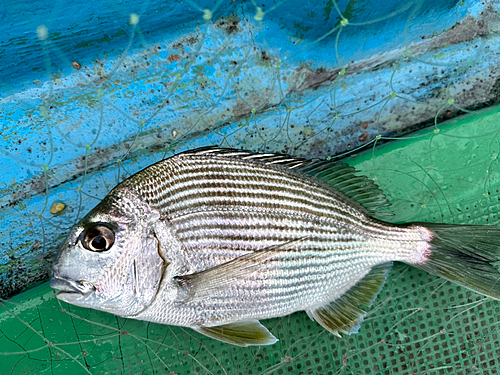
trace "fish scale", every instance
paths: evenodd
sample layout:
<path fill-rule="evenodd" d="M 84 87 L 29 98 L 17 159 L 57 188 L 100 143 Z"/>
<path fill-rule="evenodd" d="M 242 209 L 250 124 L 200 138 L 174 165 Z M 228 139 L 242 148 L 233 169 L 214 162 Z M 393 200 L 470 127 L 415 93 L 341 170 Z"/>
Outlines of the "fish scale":
<path fill-rule="evenodd" d="M 72 229 L 52 268 L 51 286 L 61 291 L 57 298 L 81 306 L 87 306 L 140 320 L 190 327 L 209 337 L 236 345 L 269 345 L 277 340 L 258 320 L 282 316 L 302 310 L 333 334 L 357 332 L 364 315 L 384 283 L 393 261 L 401 261 L 495 298 L 500 298 L 500 274 L 493 264 L 499 259 L 500 237 L 498 228 L 414 223 L 395 225 L 373 218 L 389 202 L 375 184 L 344 163 L 302 159 L 276 154 L 262 154 L 230 149 L 208 148 L 190 151 L 156 163 L 122 182 Z"/>
<path fill-rule="evenodd" d="M 236 242 L 232 248 L 253 250 L 270 246 L 302 237 L 310 237 L 313 248 L 337 249 L 350 248 L 346 242 L 354 242 L 351 233 L 362 233 L 364 237 L 371 236 L 393 236 L 399 240 L 400 233 L 395 233 L 394 227 L 389 231 L 377 222 L 360 213 L 362 207 L 356 212 L 349 205 L 341 203 L 333 192 L 324 187 L 314 187 L 296 176 L 287 174 L 277 168 L 272 170 L 266 169 L 255 163 L 249 166 L 242 160 L 215 160 L 211 158 L 202 161 L 196 155 L 190 160 L 190 155 L 183 155 L 182 163 L 169 159 L 157 165 L 148 178 L 139 175 L 140 181 L 129 182 L 141 190 L 156 185 L 157 176 L 166 174 L 168 170 L 175 171 L 170 185 L 176 187 L 172 189 L 158 189 L 150 202 L 173 222 L 180 237 L 187 242 L 190 249 L 196 251 L 198 241 L 224 244 L 228 247 Z M 295 224 L 271 232 L 268 227 L 272 221 L 276 222 L 279 217 Z M 319 236 L 317 231 L 334 234 L 340 233 L 339 222 L 349 226 L 345 231 L 350 231 L 344 236 Z M 224 228 L 225 232 L 218 236 L 208 234 L 202 230 L 208 228 Z M 185 181 L 180 188 L 174 183 L 177 175 L 182 175 Z M 222 216 L 219 209 L 224 206 L 233 208 Z M 269 187 L 280 188 L 273 195 L 268 192 Z M 208 190 L 213 194 L 209 197 L 203 197 L 203 193 Z M 258 214 L 267 208 L 273 213 Z M 219 175 L 228 175 L 227 179 L 219 179 Z M 410 232 L 406 229 L 400 229 L 396 232 Z M 315 228 L 311 228 L 310 222 L 316 223 Z M 181 191 L 183 195 L 183 201 L 179 196 Z M 203 243 L 198 247 L 204 249 Z"/>
<path fill-rule="evenodd" d="M 232 306 L 232 320 L 246 319 L 249 311 L 260 319 L 296 311 L 297 307 L 301 309 L 315 300 L 322 300 L 328 297 L 328 290 L 350 283 L 349 274 L 384 262 L 408 258 L 414 251 L 410 248 L 406 254 L 401 254 L 400 244 L 401 234 L 413 232 L 415 239 L 420 239 L 420 234 L 408 229 L 400 228 L 389 230 L 375 220 L 369 218 L 359 206 L 357 211 L 352 208 L 353 203 L 346 200 L 327 187 L 319 185 L 310 187 L 310 182 L 294 173 L 285 173 L 278 164 L 266 169 L 255 161 L 215 158 L 210 155 L 205 159 L 187 154 L 177 159 L 168 159 L 156 165 L 148 176 L 138 176 L 138 180 L 129 183 L 140 191 L 145 190 L 151 204 L 170 220 L 176 235 L 185 247 L 186 261 L 193 266 L 186 268 L 186 273 L 199 272 L 237 258 L 250 251 L 260 250 L 301 238 L 307 238 L 295 247 L 293 260 L 307 260 L 298 267 L 285 257 L 273 261 L 280 263 L 275 274 L 268 275 L 269 280 L 278 277 L 282 283 L 260 284 L 259 294 L 252 295 L 247 301 L 233 301 L 225 293 L 208 301 L 186 304 L 186 309 L 191 308 L 187 319 L 193 319 L 199 310 L 210 311 L 220 310 L 220 299 Z M 396 250 L 387 245 L 383 254 L 368 250 L 370 236 L 398 239 Z M 174 172 L 162 189 L 156 189 L 158 176 L 164 176 L 167 170 Z M 306 298 L 300 296 L 301 288 L 296 287 L 298 279 L 308 291 L 315 291 L 314 297 Z M 273 229 L 271 224 L 280 218 L 294 224 Z M 200 258 L 199 253 L 216 255 L 209 261 L 206 256 Z M 338 252 L 352 250 L 346 258 Z M 323 278 L 310 278 L 315 275 L 329 275 Z M 221 207 L 232 207 L 221 214 Z M 247 290 L 241 285 L 239 291 L 244 294 Z M 260 209 L 269 211 L 261 214 Z M 162 306 L 157 309 L 161 311 L 166 307 Z M 294 287 L 296 293 L 289 293 Z"/>
<path fill-rule="evenodd" d="M 274 171 L 264 170 L 256 166 L 254 171 L 249 170 L 247 174 L 240 173 L 233 174 L 232 178 L 240 178 L 236 181 L 231 179 L 223 180 L 213 178 L 212 171 L 228 173 L 224 168 L 224 162 L 236 170 L 242 163 L 238 163 L 232 160 L 222 160 L 218 163 L 211 160 L 204 164 L 197 160 L 187 160 L 176 168 L 177 160 L 168 165 L 169 159 L 163 163 L 156 165 L 149 179 L 139 175 L 137 180 L 131 180 L 130 184 L 139 188 L 139 192 L 146 190 L 144 197 L 151 197 L 151 203 L 164 214 L 173 220 L 177 217 L 194 212 L 198 209 L 209 214 L 211 206 L 230 206 L 235 211 L 235 206 L 245 207 L 242 210 L 250 210 L 253 206 L 259 210 L 271 208 L 275 211 L 286 211 L 283 216 L 290 217 L 290 213 L 296 214 L 305 212 L 315 218 L 328 217 L 331 223 L 347 222 L 363 227 L 363 231 L 368 233 L 372 230 L 384 227 L 372 220 L 367 220 L 365 216 L 355 211 L 348 205 L 339 203 L 339 197 L 334 195 L 331 190 L 317 188 L 311 191 L 309 184 L 304 182 L 297 186 L 295 175 L 290 176 L 279 170 Z M 188 180 L 181 188 L 169 189 L 155 189 L 160 176 L 167 175 L 169 170 L 173 170 Z M 276 180 L 275 186 L 280 187 L 285 193 L 270 195 L 268 189 L 271 176 Z M 201 163 L 205 169 L 202 180 L 199 174 L 191 176 L 192 171 L 200 168 Z M 251 178 L 255 179 L 257 183 L 246 186 L 242 183 Z M 232 185 L 236 183 L 240 183 L 241 189 L 229 189 L 227 185 Z M 213 194 L 208 197 L 201 196 L 208 190 Z M 180 200 L 177 190 L 181 191 L 184 197 Z M 201 188 L 202 184 L 210 184 L 210 188 Z M 290 186 L 295 186 L 295 191 L 290 190 Z M 317 200 L 318 195 L 324 200 Z M 153 190 L 156 194 L 150 195 Z M 171 177 L 174 182 L 176 177 Z M 382 235 L 388 235 L 387 231 Z"/>
<path fill-rule="evenodd" d="M 185 162 L 176 166 L 179 162 L 168 159 L 163 163 L 157 164 L 149 176 L 139 176 L 128 183 L 145 190 L 145 196 L 152 197 L 151 203 L 156 202 L 158 210 L 179 215 L 184 211 L 201 206 L 208 198 L 200 195 L 204 193 L 219 199 L 219 204 L 232 206 L 236 198 L 243 198 L 239 201 L 247 206 L 268 207 L 282 206 L 286 202 L 281 202 L 282 195 L 278 194 L 279 191 L 288 198 L 286 201 L 293 212 L 297 212 L 306 207 L 314 214 L 320 213 L 327 214 L 334 210 L 343 210 L 345 215 L 349 212 L 353 217 L 356 213 L 347 206 L 342 206 L 335 201 L 331 200 L 332 193 L 319 188 L 312 189 L 306 182 L 294 179 L 295 175 L 290 176 L 277 169 L 271 171 L 255 166 L 254 170 L 249 170 L 245 173 L 227 169 L 232 168 L 237 169 L 243 166 L 248 167 L 243 161 L 221 160 L 219 164 L 211 159 L 204 163 L 198 160 L 189 160 L 186 154 Z M 163 189 L 154 187 L 160 182 L 158 176 L 168 175 L 172 169 L 177 174 L 181 174 L 184 182 L 176 183 L 175 174 L 171 179 L 171 184 L 162 184 Z M 219 174 L 228 176 L 224 179 L 217 178 Z M 236 184 L 239 188 L 231 189 Z"/>

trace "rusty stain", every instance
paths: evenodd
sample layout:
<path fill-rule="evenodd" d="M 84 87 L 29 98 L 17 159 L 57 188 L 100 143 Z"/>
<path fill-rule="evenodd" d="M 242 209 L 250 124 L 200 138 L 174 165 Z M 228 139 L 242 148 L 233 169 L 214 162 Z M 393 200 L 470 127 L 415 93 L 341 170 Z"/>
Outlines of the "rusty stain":
<path fill-rule="evenodd" d="M 362 129 L 367 129 L 369 125 L 368 122 L 364 122 L 362 126 L 364 128 Z"/>
<path fill-rule="evenodd" d="M 453 45 L 474 40 L 474 39 L 486 36 L 492 27 L 500 22 L 500 18 L 495 9 L 490 5 L 476 18 L 469 15 L 448 30 L 437 36 L 427 39 L 423 42 L 417 44 L 408 51 L 413 55 L 417 55 L 423 52 L 428 52 L 430 48 L 441 48 L 442 45 Z M 324 84 L 330 83 L 337 78 L 341 70 L 337 68 L 333 69 L 321 68 L 312 70 L 306 63 L 297 68 L 293 76 L 296 81 L 290 91 L 300 91 L 308 89 L 314 89 Z M 355 72 L 366 69 L 372 69 L 375 71 L 386 68 L 388 65 L 393 63 L 396 59 L 387 54 L 388 58 L 383 55 L 376 58 L 372 58 L 362 62 L 349 65 L 345 70 L 351 73 L 345 73 L 344 76 L 352 75 Z"/>
<path fill-rule="evenodd" d="M 174 55 L 170 55 L 167 59 L 168 62 L 170 63 L 175 62 L 179 62 L 180 60 L 180 59 L 179 55 L 175 54 Z"/>
<path fill-rule="evenodd" d="M 263 52 L 262 50 L 261 54 L 261 58 L 263 61 L 270 62 L 271 60 L 271 59 L 264 50 Z"/>
<path fill-rule="evenodd" d="M 239 26 L 239 19 L 238 21 L 234 16 L 230 17 L 226 20 L 222 18 L 217 21 L 214 26 L 217 29 L 219 29 L 223 30 L 226 35 L 232 34 L 237 32 L 238 31 L 239 31 L 240 24 Z"/>
<path fill-rule="evenodd" d="M 291 83 L 291 91 L 302 91 L 308 89 L 315 89 L 323 84 L 331 82 L 337 77 L 341 69 L 337 68 L 330 70 L 324 68 L 320 68 L 312 70 L 310 67 L 305 64 L 303 64 L 294 72 L 293 77 L 295 82 Z"/>
<path fill-rule="evenodd" d="M 496 9 L 490 4 L 483 10 L 477 18 L 470 15 L 467 15 L 463 20 L 456 24 L 439 36 L 433 39 L 438 41 L 438 43 L 443 43 L 444 41 L 448 44 L 452 45 L 465 42 L 469 42 L 487 35 L 493 25 L 497 25 L 499 21 L 499 16 Z"/>
<path fill-rule="evenodd" d="M 367 133 L 363 133 L 359 138 L 359 141 L 363 142 L 367 140 L 368 135 Z"/>
<path fill-rule="evenodd" d="M 81 63 L 80 65 L 77 61 L 73 61 L 72 63 L 72 67 L 77 70 L 79 70 L 81 67 Z"/>

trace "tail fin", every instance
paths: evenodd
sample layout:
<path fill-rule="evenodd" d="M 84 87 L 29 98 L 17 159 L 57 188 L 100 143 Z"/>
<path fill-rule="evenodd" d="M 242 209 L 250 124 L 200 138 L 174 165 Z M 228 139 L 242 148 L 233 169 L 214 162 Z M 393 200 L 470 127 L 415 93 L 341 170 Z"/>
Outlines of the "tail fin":
<path fill-rule="evenodd" d="M 431 274 L 436 275 L 492 298 L 500 300 L 500 227 L 492 226 L 473 226 L 418 223 L 418 225 L 424 226 L 432 232 L 433 236 L 431 243 L 429 259 L 425 262 L 413 265 Z"/>

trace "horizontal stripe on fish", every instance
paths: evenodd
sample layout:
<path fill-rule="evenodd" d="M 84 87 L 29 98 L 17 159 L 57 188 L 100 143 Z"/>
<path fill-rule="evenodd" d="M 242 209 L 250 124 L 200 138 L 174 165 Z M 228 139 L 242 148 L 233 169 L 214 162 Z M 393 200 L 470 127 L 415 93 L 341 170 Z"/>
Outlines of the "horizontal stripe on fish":
<path fill-rule="evenodd" d="M 219 294 L 215 293 L 209 298 L 193 305 L 200 305 L 200 311 L 207 311 L 215 315 L 222 314 L 236 317 L 245 312 L 249 312 L 259 306 L 259 310 L 251 312 L 258 318 L 264 317 L 269 315 L 280 316 L 289 314 L 292 310 L 292 306 L 298 306 L 305 309 L 315 302 L 332 297 L 332 290 L 336 290 L 339 294 L 343 293 L 346 286 L 366 274 L 366 270 L 361 269 L 355 270 L 346 267 L 332 274 L 332 269 L 325 269 L 324 272 L 297 279 L 297 275 L 290 274 L 288 277 L 292 282 L 283 285 L 283 276 L 287 281 L 287 275 L 279 272 L 272 272 L 267 279 L 251 280 L 246 281 L 244 286 L 235 284 L 231 289 L 225 289 Z M 368 263 L 363 265 L 367 267 Z"/>
<path fill-rule="evenodd" d="M 257 231 L 261 229 L 279 230 L 281 228 L 288 233 L 301 232 L 295 236 L 291 235 L 290 239 L 306 236 L 303 230 L 310 230 L 318 234 L 333 234 L 347 232 L 361 234 L 367 239 L 374 239 L 381 238 L 387 241 L 392 239 L 400 241 L 407 235 L 409 240 L 421 240 L 421 235 L 413 229 L 394 227 L 390 228 L 374 221 L 364 221 L 346 222 L 346 217 L 340 214 L 333 217 L 321 217 L 309 214 L 299 214 L 295 211 L 287 211 L 279 212 L 268 210 L 253 210 L 247 207 L 242 207 L 238 210 L 233 209 L 225 210 L 221 207 L 212 208 L 214 209 L 189 213 L 171 220 L 180 236 L 187 232 L 220 228 L 231 228 L 242 233 L 245 229 Z"/>
<path fill-rule="evenodd" d="M 197 163 L 192 166 L 194 170 L 190 169 L 187 163 L 181 166 L 177 169 L 175 174 L 169 174 L 169 178 L 168 184 L 159 182 L 156 173 L 152 174 L 149 178 L 154 179 L 146 191 L 150 194 L 151 199 L 155 199 L 159 204 L 163 200 L 170 201 L 175 200 L 176 194 L 185 194 L 191 189 L 205 188 L 209 184 L 221 188 L 237 185 L 246 186 L 251 191 L 256 188 L 260 188 L 264 187 L 272 189 L 274 187 L 294 191 L 297 195 L 318 201 L 325 200 L 330 201 L 333 207 L 341 207 L 353 211 L 351 208 L 331 201 L 331 193 L 322 187 L 320 188 L 313 186 L 302 178 L 292 178 L 282 171 L 265 169 L 257 165 L 252 165 L 238 164 L 236 169 L 232 171 L 225 170 L 221 170 L 221 166 L 215 163 L 208 165 L 201 163 Z M 162 188 L 155 188 L 155 184 L 161 184 Z M 182 172 L 182 178 L 175 175 Z M 226 177 L 222 179 L 216 177 L 217 176 Z M 240 172 L 248 168 L 246 172 Z"/>
<path fill-rule="evenodd" d="M 193 163 L 192 167 L 197 171 L 196 175 L 187 177 L 183 174 L 184 185 L 175 189 L 167 189 L 162 192 L 164 203 L 159 206 L 162 211 L 165 210 L 171 211 L 175 208 L 176 213 L 170 213 L 174 216 L 186 214 L 182 210 L 183 207 L 187 210 L 202 206 L 206 207 L 211 202 L 208 202 L 212 197 L 200 200 L 200 196 L 204 193 L 198 189 L 202 186 L 206 186 L 212 183 L 209 176 L 210 170 L 204 170 L 205 166 L 200 167 L 200 163 Z M 298 191 L 296 195 L 289 196 L 292 203 L 296 199 L 303 199 L 306 203 L 319 202 L 324 210 L 317 211 L 308 206 L 310 215 L 324 215 L 328 208 L 332 216 L 332 209 L 339 210 L 350 217 L 352 212 L 356 213 L 349 207 L 344 204 L 335 203 L 337 197 L 325 194 L 330 192 L 323 188 L 317 189 L 302 181 L 299 185 L 294 184 L 297 181 L 286 176 L 287 180 L 285 185 L 283 182 L 276 182 L 275 185 L 280 186 L 284 189 L 289 189 L 292 184 L 298 186 L 302 191 Z M 275 205 L 284 210 L 297 213 L 297 205 L 289 205 L 285 206 L 282 202 L 276 202 L 276 200 L 266 200 L 266 198 L 255 194 L 256 190 L 260 192 L 262 190 L 262 186 L 266 186 L 269 170 L 263 169 L 264 174 L 259 181 L 260 187 L 253 185 L 249 185 L 246 192 L 244 188 L 240 193 L 245 194 L 239 201 L 247 207 L 251 206 L 260 208 L 264 205 Z M 236 195 L 236 191 L 225 190 L 224 183 L 234 186 L 234 181 L 230 179 L 226 180 L 216 180 L 213 185 L 213 189 L 212 193 L 219 196 L 230 192 Z M 387 228 L 382 225 L 377 225 L 373 226 L 373 221 L 366 220 L 358 214 L 352 219 L 357 225 L 361 219 L 363 225 L 370 225 L 370 228 L 363 228 L 377 230 L 378 228 L 383 229 L 378 233 L 384 236 L 388 233 Z M 189 185 L 195 192 L 188 197 L 182 197 L 182 207 L 175 206 L 175 191 L 181 191 L 181 194 L 189 194 Z M 218 203 L 230 205 L 235 203 L 234 199 L 221 197 Z M 217 163 L 211 163 L 216 173 L 223 175 L 229 171 L 221 171 Z M 255 176 L 242 174 L 248 178 L 244 181 L 255 180 Z M 314 199 L 319 196 L 330 202 L 326 206 L 322 200 Z M 186 173 L 188 163 L 181 165 L 182 172 Z M 277 181 L 281 181 L 284 175 L 279 174 Z M 335 215 L 334 219 L 343 221 L 341 217 Z M 242 173 L 234 172 L 234 176 L 240 176 L 241 178 Z M 172 185 L 176 176 L 170 176 Z M 245 168 L 249 166 L 242 164 L 237 167 Z M 154 203 L 159 203 L 162 199 L 156 199 Z M 252 165 L 252 168 L 259 168 Z M 251 173 L 252 169 L 247 172 Z M 281 198 L 279 195 L 277 199 Z"/>
<path fill-rule="evenodd" d="M 190 235 L 195 232 L 210 232 L 214 233 L 221 230 L 243 233 L 264 230 L 270 232 L 282 232 L 287 233 L 291 236 L 297 236 L 302 237 L 312 235 L 324 237 L 342 233 L 341 229 L 325 225 L 319 221 L 299 220 L 290 220 L 283 217 L 258 217 L 244 213 L 236 217 L 229 217 L 208 215 L 203 212 L 195 216 L 187 219 L 172 221 L 175 226 L 177 234 L 181 236 L 185 234 Z"/>
<path fill-rule="evenodd" d="M 347 213 L 354 214 L 353 210 L 345 210 L 344 207 L 334 203 L 331 198 L 322 200 L 312 199 L 297 191 L 290 190 L 286 185 L 267 186 L 262 184 L 255 184 L 241 185 L 226 183 L 222 180 L 220 181 L 199 182 L 177 193 L 173 193 L 169 198 L 162 201 L 156 201 L 160 210 L 173 211 L 181 211 L 184 209 L 189 209 L 191 205 L 198 206 L 204 203 L 199 199 L 208 198 L 222 198 L 220 202 L 228 204 L 244 199 L 248 199 L 249 204 L 261 203 L 262 206 L 279 204 L 281 200 L 290 202 L 287 205 L 293 208 L 306 208 L 311 211 L 317 211 L 324 215 L 334 210 L 340 210 Z"/>
<path fill-rule="evenodd" d="M 258 171 L 249 168 L 248 174 L 242 173 L 239 167 L 237 171 L 229 171 L 206 167 L 195 166 L 197 169 L 192 171 L 184 169 L 182 180 L 176 181 L 176 175 L 169 176 L 168 193 L 174 196 L 178 193 L 199 185 L 204 187 L 208 184 L 214 184 L 217 186 L 231 185 L 248 186 L 250 190 L 255 187 L 265 186 L 271 189 L 284 187 L 301 195 L 305 195 L 303 190 L 304 184 L 302 180 L 292 179 L 281 171 L 271 171 L 277 173 L 269 173 L 269 170 L 264 170 L 262 174 L 258 174 Z M 324 194 L 324 190 L 309 186 L 311 192 L 324 199 L 329 199 L 329 195 Z M 154 189 L 153 191 L 167 190 L 164 186 L 163 189 Z M 243 169 L 248 166 L 241 165 Z M 188 178 L 185 180 L 186 174 Z"/>

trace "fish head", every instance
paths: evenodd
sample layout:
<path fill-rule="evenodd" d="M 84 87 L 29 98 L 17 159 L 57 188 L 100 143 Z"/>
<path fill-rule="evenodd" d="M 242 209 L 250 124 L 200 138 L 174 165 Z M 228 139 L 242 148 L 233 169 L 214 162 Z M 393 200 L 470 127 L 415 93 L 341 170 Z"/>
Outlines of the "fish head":
<path fill-rule="evenodd" d="M 50 281 L 50 286 L 61 291 L 56 295 L 58 299 L 78 306 L 91 308 L 126 317 L 135 315 L 146 309 L 153 301 L 158 292 L 164 272 L 168 264 L 161 254 L 160 245 L 151 224 L 159 215 L 138 197 L 128 191 L 108 195 L 72 229 L 62 246 L 52 266 Z"/>

